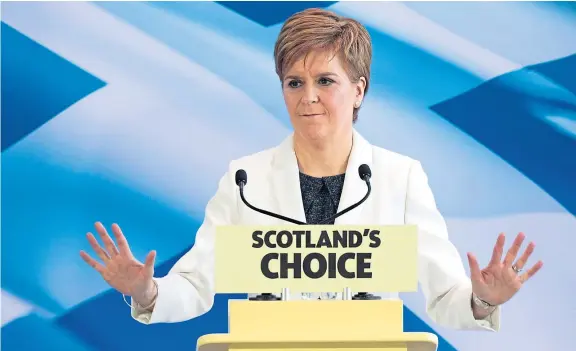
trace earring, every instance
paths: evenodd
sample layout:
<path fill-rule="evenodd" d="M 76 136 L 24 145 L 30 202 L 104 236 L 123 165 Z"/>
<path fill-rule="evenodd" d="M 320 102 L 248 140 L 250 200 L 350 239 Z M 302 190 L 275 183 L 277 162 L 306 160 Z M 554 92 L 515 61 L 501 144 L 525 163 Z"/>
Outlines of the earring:
<path fill-rule="evenodd" d="M 361 103 L 358 101 L 356 102 L 355 102 L 354 106 L 355 108 L 359 108 Z"/>

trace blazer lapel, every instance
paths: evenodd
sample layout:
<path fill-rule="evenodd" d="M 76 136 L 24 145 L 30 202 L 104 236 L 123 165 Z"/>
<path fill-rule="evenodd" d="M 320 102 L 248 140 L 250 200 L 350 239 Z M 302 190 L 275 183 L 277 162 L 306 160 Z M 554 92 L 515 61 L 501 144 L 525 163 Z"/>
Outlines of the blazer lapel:
<path fill-rule="evenodd" d="M 360 177 L 358 171 L 359 165 L 366 164 L 372 168 L 372 149 L 370 144 L 354 129 L 353 138 L 353 144 L 346 171 L 344 184 L 339 205 L 338 212 L 339 212 L 359 201 L 364 197 L 367 191 L 366 183 Z M 364 203 L 336 219 L 335 225 L 344 224 L 357 224 L 360 215 L 364 206 L 369 199 Z"/>
<path fill-rule="evenodd" d="M 306 222 L 300 186 L 298 162 L 293 147 L 293 136 L 291 135 L 279 145 L 274 157 L 271 175 L 272 193 L 277 202 L 278 213 L 282 215 L 302 222 Z M 353 135 L 353 144 L 346 171 L 345 180 L 338 210 L 341 211 L 357 202 L 365 195 L 367 190 L 366 183 L 359 177 L 358 169 L 361 164 L 372 166 L 372 147 L 359 133 L 354 130 Z M 366 202 L 336 219 L 335 224 L 356 224 Z"/>
<path fill-rule="evenodd" d="M 278 214 L 306 223 L 306 219 L 303 204 L 300 186 L 299 171 L 297 159 L 293 147 L 293 136 L 291 135 L 279 145 L 274 157 L 271 175 L 272 193 L 270 196 L 274 196 L 277 202 Z M 280 221 L 284 224 L 290 224 L 286 222 Z"/>

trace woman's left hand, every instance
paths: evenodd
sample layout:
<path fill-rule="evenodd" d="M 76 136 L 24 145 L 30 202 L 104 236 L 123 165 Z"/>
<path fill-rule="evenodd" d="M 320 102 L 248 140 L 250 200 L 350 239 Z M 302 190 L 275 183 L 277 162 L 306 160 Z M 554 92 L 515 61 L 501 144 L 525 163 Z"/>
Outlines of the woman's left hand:
<path fill-rule="evenodd" d="M 487 267 L 481 270 L 478 264 L 476 257 L 472 254 L 468 252 L 468 257 L 473 291 L 479 298 L 493 305 L 501 305 L 510 299 L 516 294 L 526 281 L 536 274 L 543 267 L 543 262 L 539 261 L 524 273 L 522 271 L 534 249 L 535 244 L 531 242 L 526 249 L 520 258 L 515 262 L 517 255 L 526 236 L 521 232 L 515 239 L 513 244 L 502 261 L 502 257 L 505 240 L 505 234 L 500 234 L 494 248 L 492 258 Z"/>

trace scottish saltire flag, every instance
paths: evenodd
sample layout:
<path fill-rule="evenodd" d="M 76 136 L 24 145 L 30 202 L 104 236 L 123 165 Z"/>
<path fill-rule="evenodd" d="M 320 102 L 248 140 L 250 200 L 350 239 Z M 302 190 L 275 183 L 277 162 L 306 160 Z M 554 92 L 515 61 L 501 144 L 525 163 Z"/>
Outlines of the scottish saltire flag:
<path fill-rule="evenodd" d="M 120 294 L 110 290 L 98 275 L 79 258 L 78 251 L 89 247 L 84 235 L 96 221 L 120 223 L 137 258 L 157 249 L 157 275 L 164 275 L 178 257 L 192 245 L 206 205 L 230 160 L 277 144 L 291 131 L 272 57 L 274 42 L 284 19 L 305 7 L 320 6 L 356 18 L 368 27 L 374 46 L 372 85 L 356 127 L 372 143 L 419 159 L 427 172 L 439 206 L 448 223 L 452 239 L 467 266 L 465 252 L 473 251 L 485 265 L 500 231 L 514 237 L 520 230 L 537 243 L 534 256 L 545 261 L 544 269 L 503 308 L 501 333 L 467 332 L 442 329 L 428 319 L 422 294 L 405 294 L 405 330 L 431 331 L 441 336 L 440 350 L 567 350 L 574 345 L 576 272 L 573 256 L 576 239 L 576 7 L 571 3 L 296 2 L 56 3 L 1 3 L 2 129 L 2 350 L 105 350 L 191 348 L 202 334 L 227 331 L 227 296 L 218 296 L 213 311 L 197 319 L 180 324 L 143 326 L 133 320 Z"/>

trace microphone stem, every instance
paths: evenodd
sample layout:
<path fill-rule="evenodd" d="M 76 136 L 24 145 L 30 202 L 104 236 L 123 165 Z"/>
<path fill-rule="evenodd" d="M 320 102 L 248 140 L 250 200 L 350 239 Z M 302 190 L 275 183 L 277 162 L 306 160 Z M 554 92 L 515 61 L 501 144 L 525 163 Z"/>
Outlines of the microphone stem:
<path fill-rule="evenodd" d="M 358 202 L 348 208 L 337 214 L 325 220 L 320 222 L 319 224 L 325 224 L 337 218 L 354 209 L 364 202 L 369 196 L 371 192 L 371 187 L 370 180 L 368 179 L 364 179 L 366 183 L 368 189 L 366 195 Z"/>
<path fill-rule="evenodd" d="M 244 184 L 240 183 L 239 187 L 241 199 L 246 205 L 246 206 L 255 211 L 272 217 L 290 222 L 299 225 L 305 225 L 306 223 L 301 222 L 284 216 L 280 215 L 264 210 L 257 208 L 253 206 L 245 199 L 243 191 Z"/>

